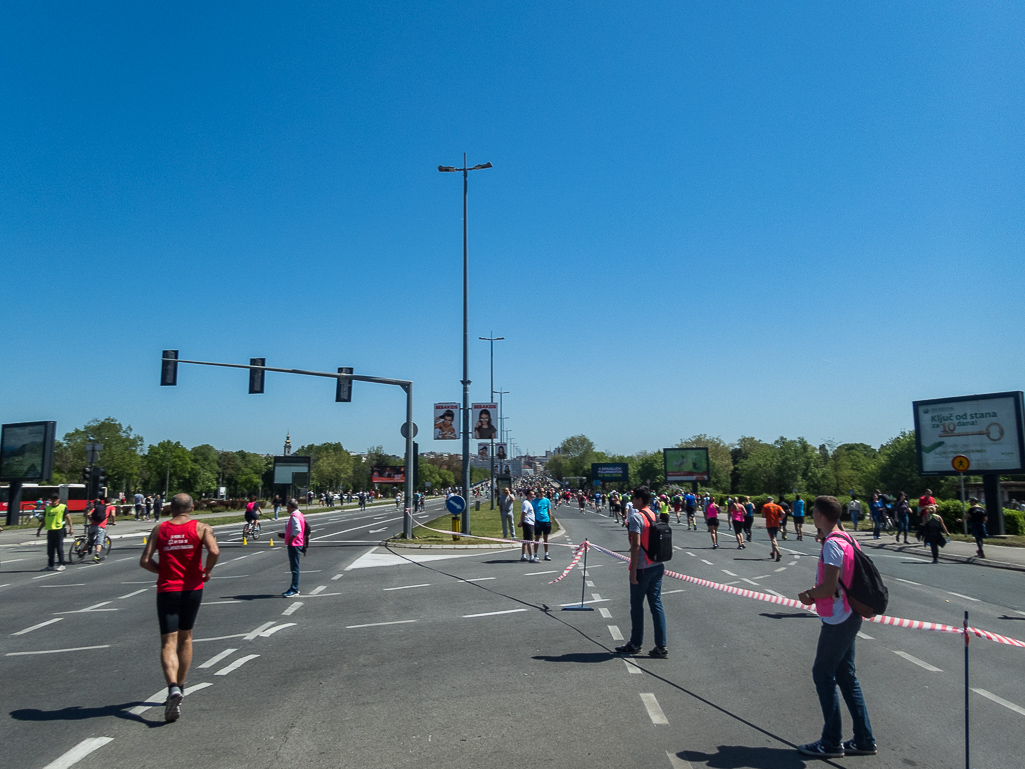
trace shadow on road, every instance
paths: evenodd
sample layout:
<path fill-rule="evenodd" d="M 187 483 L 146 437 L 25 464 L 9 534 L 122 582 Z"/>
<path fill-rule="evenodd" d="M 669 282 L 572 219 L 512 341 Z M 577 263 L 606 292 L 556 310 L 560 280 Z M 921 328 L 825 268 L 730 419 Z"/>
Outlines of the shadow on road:
<path fill-rule="evenodd" d="M 35 709 L 23 709 L 11 711 L 9 716 L 15 720 L 40 722 L 55 721 L 78 721 L 97 718 L 114 717 L 136 722 L 151 727 L 160 727 L 166 725 L 162 719 L 158 721 L 150 720 L 128 712 L 129 709 L 145 703 L 138 701 L 134 701 L 118 705 L 111 705 L 96 707 L 88 707 L 72 706 L 50 711 Z"/>
<path fill-rule="evenodd" d="M 610 652 L 575 652 L 559 655 L 535 655 L 532 659 L 541 661 L 552 662 L 597 663 L 606 662 L 617 657 Z"/>
<path fill-rule="evenodd" d="M 717 769 L 801 769 L 807 765 L 798 752 L 792 749 L 732 745 L 730 746 L 719 746 L 717 753 L 704 753 L 697 751 L 682 751 L 676 754 L 680 758 L 692 763 Z M 831 761 L 816 761 L 817 765 L 838 765 Z"/>

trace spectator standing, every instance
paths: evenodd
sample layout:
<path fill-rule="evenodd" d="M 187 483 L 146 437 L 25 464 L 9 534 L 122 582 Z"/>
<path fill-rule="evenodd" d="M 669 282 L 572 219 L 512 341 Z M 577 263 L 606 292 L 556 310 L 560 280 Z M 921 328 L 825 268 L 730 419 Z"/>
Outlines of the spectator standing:
<path fill-rule="evenodd" d="M 656 518 L 650 507 L 652 496 L 648 487 L 642 486 L 632 491 L 631 500 L 634 510 L 628 521 L 628 538 L 630 545 L 630 555 L 629 568 L 631 633 L 629 642 L 616 648 L 617 654 L 636 655 L 642 650 L 644 627 L 643 605 L 646 598 L 653 622 L 655 647 L 648 654 L 653 657 L 663 659 L 668 657 L 665 615 L 661 600 L 661 590 L 665 564 L 651 561 L 646 554 L 651 526 L 656 523 Z"/>
<path fill-rule="evenodd" d="M 862 509 L 862 504 L 853 493 L 851 499 L 848 505 L 848 511 L 852 526 L 853 531 L 858 531 L 859 518 L 861 517 Z"/>
<path fill-rule="evenodd" d="M 159 521 L 161 515 L 164 502 L 162 494 L 158 493 L 153 500 L 154 520 Z"/>
<path fill-rule="evenodd" d="M 543 537 L 544 550 L 544 561 L 551 561 L 549 550 L 549 538 L 551 530 L 550 502 L 541 490 L 539 491 L 533 504 L 535 516 L 534 547 L 534 561 L 538 562 L 540 549 L 539 542 Z"/>
<path fill-rule="evenodd" d="M 515 538 L 516 532 L 516 528 L 514 518 L 514 511 L 515 499 L 509 487 L 505 487 L 499 499 L 499 507 L 502 524 L 503 538 Z"/>
<path fill-rule="evenodd" d="M 283 593 L 283 597 L 289 598 L 299 594 L 300 568 L 300 553 L 305 554 L 308 547 L 308 528 L 304 516 L 299 509 L 298 501 L 293 498 L 288 500 L 287 511 L 289 515 L 284 534 L 291 574 L 291 583 L 289 589 Z"/>
<path fill-rule="evenodd" d="M 45 528 L 47 535 L 47 556 L 48 564 L 42 571 L 64 571 L 66 567 L 63 550 L 65 526 L 67 526 L 69 535 L 73 535 L 73 525 L 66 505 L 61 503 L 58 494 L 54 494 L 51 498 L 49 504 L 45 506 L 43 517 L 37 530 L 36 537 L 40 536 L 41 531 Z M 55 555 L 57 560 L 57 564 L 55 567 Z"/>
<path fill-rule="evenodd" d="M 278 521 L 282 500 L 280 494 L 275 494 L 272 501 L 274 515 L 274 519 Z"/>
<path fill-rule="evenodd" d="M 820 496 L 814 502 L 812 512 L 814 524 L 825 537 L 820 554 L 815 588 L 799 593 L 798 598 L 806 605 L 814 604 L 822 622 L 812 674 L 825 721 L 819 741 L 799 746 L 798 750 L 803 754 L 819 758 L 838 758 L 847 755 L 875 755 L 877 749 L 862 691 L 855 672 L 855 641 L 862 624 L 862 617 L 851 610 L 844 591 L 839 589 L 839 581 L 850 584 L 854 571 L 854 548 L 860 548 L 856 541 L 842 530 L 839 522 L 842 506 L 834 497 Z M 844 742 L 842 738 L 842 724 L 838 692 L 838 687 L 850 712 L 853 722 L 854 739 Z"/>
<path fill-rule="evenodd" d="M 885 513 L 878 491 L 873 494 L 869 505 L 870 515 L 873 522 L 873 539 L 879 539 L 882 523 L 882 519 Z"/>
<path fill-rule="evenodd" d="M 153 499 L 152 495 L 146 495 L 144 503 L 144 508 L 145 520 L 148 521 L 151 519 L 152 510 L 153 506 Z"/>
<path fill-rule="evenodd" d="M 133 495 L 134 511 L 134 520 L 140 520 L 143 516 L 144 496 L 139 490 Z"/>
<path fill-rule="evenodd" d="M 902 532 L 904 539 L 904 543 L 907 544 L 911 509 L 905 492 L 900 491 L 895 505 L 896 533 L 896 539 L 899 543 Z"/>
<path fill-rule="evenodd" d="M 533 492 L 529 489 L 525 492 L 523 501 L 521 504 L 521 516 L 520 525 L 522 528 L 522 538 L 524 541 L 521 547 L 521 561 L 526 561 L 533 562 L 536 560 L 533 550 L 534 528 L 535 518 L 534 509 L 532 504 Z"/>

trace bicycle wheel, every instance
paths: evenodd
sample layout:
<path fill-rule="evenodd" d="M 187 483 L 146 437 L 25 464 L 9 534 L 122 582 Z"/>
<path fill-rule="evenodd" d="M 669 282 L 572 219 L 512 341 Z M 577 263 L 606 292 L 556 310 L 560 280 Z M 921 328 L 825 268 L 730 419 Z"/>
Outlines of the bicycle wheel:
<path fill-rule="evenodd" d="M 244 538 L 248 538 L 250 531 L 250 527 L 248 523 L 245 523 L 242 528 L 241 535 Z"/>
<path fill-rule="evenodd" d="M 254 541 L 259 539 L 261 531 L 260 521 L 259 523 L 258 519 L 252 526 L 252 532 L 251 536 Z"/>
<path fill-rule="evenodd" d="M 100 550 L 99 554 L 99 558 L 102 562 L 109 554 L 112 546 L 112 539 L 106 535 L 104 543 Z"/>
<path fill-rule="evenodd" d="M 82 536 L 77 536 L 69 547 L 68 554 L 68 561 L 72 563 L 81 563 L 84 559 L 87 552 L 87 538 Z"/>

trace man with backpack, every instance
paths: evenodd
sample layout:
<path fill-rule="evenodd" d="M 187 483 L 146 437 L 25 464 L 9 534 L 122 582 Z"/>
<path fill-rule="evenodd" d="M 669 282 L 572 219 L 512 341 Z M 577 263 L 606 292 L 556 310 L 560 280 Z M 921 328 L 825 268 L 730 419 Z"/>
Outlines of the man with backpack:
<path fill-rule="evenodd" d="M 812 511 L 814 523 L 824 539 L 820 555 L 815 588 L 799 592 L 798 599 L 806 605 L 814 604 L 822 622 L 812 674 L 824 719 L 820 740 L 797 747 L 800 753 L 818 758 L 839 758 L 848 755 L 875 755 L 877 750 L 862 691 L 855 673 L 855 641 L 864 616 L 874 615 L 874 610 L 856 599 L 855 583 L 860 588 L 868 571 L 875 571 L 870 562 L 864 566 L 858 543 L 839 524 L 842 506 L 833 496 L 820 496 L 815 499 Z M 845 742 L 842 737 L 842 722 L 837 686 L 842 693 L 852 717 L 854 738 Z M 882 608 L 885 609 L 885 588 L 882 588 Z M 867 596 L 863 593 L 859 596 L 871 600 L 879 596 Z M 853 602 L 862 613 L 851 608 Z"/>
<path fill-rule="evenodd" d="M 665 568 L 663 562 L 654 560 L 652 550 L 652 536 L 657 526 L 669 530 L 668 524 L 661 522 L 651 510 L 652 495 L 647 486 L 641 486 L 632 492 L 631 501 L 634 509 L 628 519 L 628 535 L 630 546 L 630 560 L 629 564 L 631 633 L 629 642 L 616 648 L 616 653 L 623 655 L 636 655 L 642 650 L 644 626 L 643 603 L 646 597 L 653 621 L 655 646 L 648 654 L 653 657 L 664 659 L 668 657 L 665 615 L 661 600 L 661 588 Z M 671 540 L 668 551 L 671 556 Z M 664 553 L 656 553 L 665 559 Z"/>

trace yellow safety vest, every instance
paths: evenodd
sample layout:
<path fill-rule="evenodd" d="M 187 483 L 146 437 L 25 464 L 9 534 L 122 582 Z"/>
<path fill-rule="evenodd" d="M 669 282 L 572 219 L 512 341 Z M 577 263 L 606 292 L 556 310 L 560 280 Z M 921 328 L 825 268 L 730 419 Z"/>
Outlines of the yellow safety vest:
<path fill-rule="evenodd" d="M 63 528 L 65 515 L 67 510 L 67 506 L 63 504 L 59 504 L 55 506 L 47 506 L 44 515 L 44 528 L 47 530 L 59 530 Z"/>

